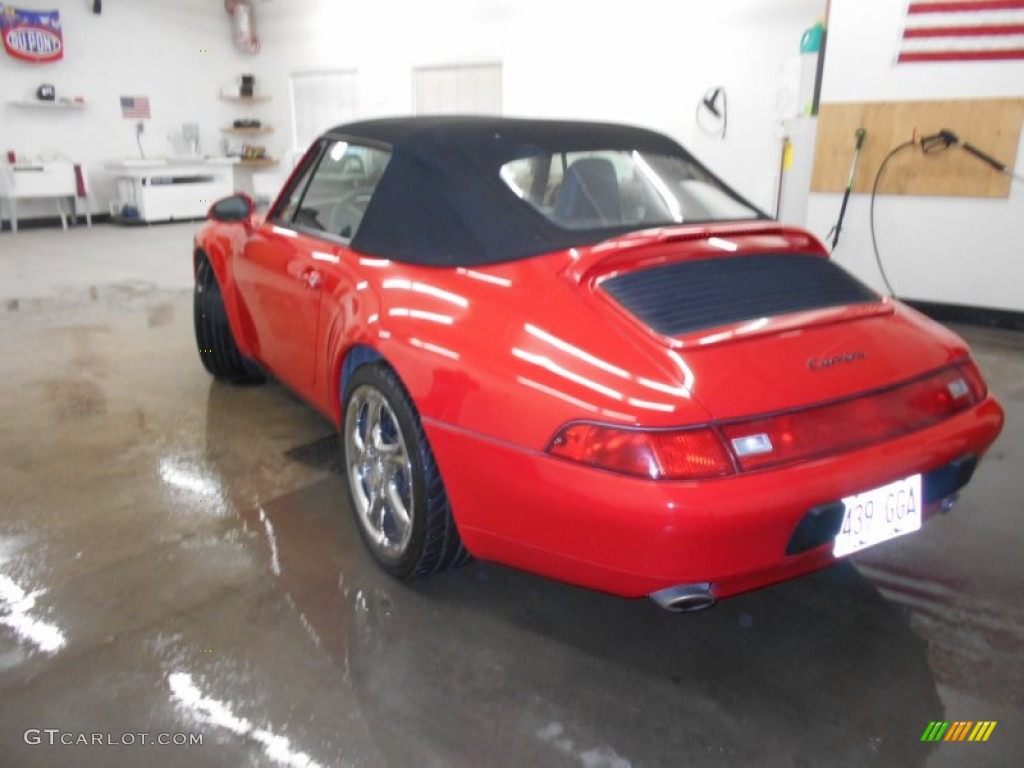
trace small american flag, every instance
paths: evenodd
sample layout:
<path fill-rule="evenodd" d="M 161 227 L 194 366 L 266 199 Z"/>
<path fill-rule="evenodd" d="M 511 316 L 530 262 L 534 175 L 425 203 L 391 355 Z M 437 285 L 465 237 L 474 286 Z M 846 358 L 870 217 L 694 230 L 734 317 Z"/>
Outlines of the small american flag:
<path fill-rule="evenodd" d="M 136 119 L 143 118 L 147 119 L 151 117 L 150 105 L 149 98 L 144 96 L 121 96 L 120 101 L 122 116 L 127 119 Z"/>
<path fill-rule="evenodd" d="M 912 0 L 908 4 L 905 24 L 897 59 L 899 63 L 918 62 L 1014 60 L 1024 59 L 1024 0 Z"/>

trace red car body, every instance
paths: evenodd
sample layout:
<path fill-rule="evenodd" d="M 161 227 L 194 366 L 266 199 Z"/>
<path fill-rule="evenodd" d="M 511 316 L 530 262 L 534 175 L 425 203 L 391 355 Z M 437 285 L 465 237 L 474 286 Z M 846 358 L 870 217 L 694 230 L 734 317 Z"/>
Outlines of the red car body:
<path fill-rule="evenodd" d="M 973 367 L 968 348 L 956 335 L 895 300 L 883 298 L 736 320 L 673 335 L 657 332 L 606 290 L 607 281 L 646 270 L 777 254 L 828 260 L 826 248 L 807 232 L 764 220 L 669 225 L 615 233 L 600 240 L 511 260 L 460 266 L 407 263 L 282 225 L 273 219 L 250 214 L 239 221 L 211 221 L 197 234 L 195 252 L 212 265 L 240 354 L 264 367 L 341 428 L 345 378 L 362 358 L 383 359 L 394 370 L 415 405 L 437 464 L 462 541 L 473 556 L 622 596 L 650 595 L 680 585 L 700 585 L 717 599 L 800 575 L 835 562 L 831 534 L 816 535 L 794 546 L 795 533 L 810 514 L 844 498 L 917 473 L 923 475 L 925 520 L 951 499 L 1002 428 L 1003 414 Z M 607 426 L 661 436 L 697 426 L 726 456 L 709 476 L 655 478 L 600 465 L 560 447 L 573 439 L 566 427 L 591 435 Z M 785 440 L 772 431 L 782 419 L 800 426 L 809 412 L 809 444 L 764 463 L 738 457 L 729 439 L 753 430 L 772 435 L 779 453 Z M 970 385 L 964 400 L 917 419 L 903 419 L 904 404 L 941 391 L 954 378 Z M 857 408 L 882 412 L 873 421 Z"/>

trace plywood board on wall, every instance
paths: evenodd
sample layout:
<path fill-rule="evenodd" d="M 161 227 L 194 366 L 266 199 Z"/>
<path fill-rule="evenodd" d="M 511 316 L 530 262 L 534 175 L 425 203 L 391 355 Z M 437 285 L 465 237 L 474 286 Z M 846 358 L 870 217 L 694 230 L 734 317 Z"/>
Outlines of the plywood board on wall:
<path fill-rule="evenodd" d="M 980 99 L 978 100 L 827 103 L 820 106 L 811 189 L 815 192 L 842 192 L 847 185 L 858 127 L 867 131 L 854 184 L 854 192 L 870 193 L 879 166 L 890 151 L 904 142 L 946 129 L 1014 169 L 1024 113 L 1024 99 Z M 924 154 L 919 145 L 897 153 L 889 163 L 879 186 L 879 194 L 991 197 L 1008 197 L 1012 179 L 958 147 L 931 154 Z"/>

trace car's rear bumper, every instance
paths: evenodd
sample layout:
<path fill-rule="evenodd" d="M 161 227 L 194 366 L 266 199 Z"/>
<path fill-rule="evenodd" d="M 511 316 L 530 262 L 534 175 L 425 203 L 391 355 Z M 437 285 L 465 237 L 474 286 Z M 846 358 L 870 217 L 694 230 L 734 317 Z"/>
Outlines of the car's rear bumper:
<path fill-rule="evenodd" d="M 834 562 L 830 541 L 795 554 L 785 554 L 797 526 L 810 509 L 915 473 L 928 473 L 967 455 L 980 456 L 997 437 L 1003 422 L 1002 408 L 990 397 L 973 408 L 934 426 L 878 445 L 798 465 L 696 483 L 656 482 L 594 469 L 490 439 L 426 419 L 424 424 L 444 479 L 463 541 L 475 556 L 580 585 L 625 596 L 641 596 L 678 584 L 710 582 L 715 597 L 725 597 L 801 575 Z M 937 500 L 925 507 L 926 518 L 938 508 Z"/>

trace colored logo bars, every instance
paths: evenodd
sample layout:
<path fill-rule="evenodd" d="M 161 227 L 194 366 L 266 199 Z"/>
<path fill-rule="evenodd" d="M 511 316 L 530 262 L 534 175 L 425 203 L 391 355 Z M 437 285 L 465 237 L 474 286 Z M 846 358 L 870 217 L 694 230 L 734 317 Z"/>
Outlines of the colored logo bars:
<path fill-rule="evenodd" d="M 921 742 L 956 741 L 968 741 L 983 742 L 988 740 L 998 721 L 980 721 L 976 722 L 970 721 L 931 721 L 921 737 Z"/>

